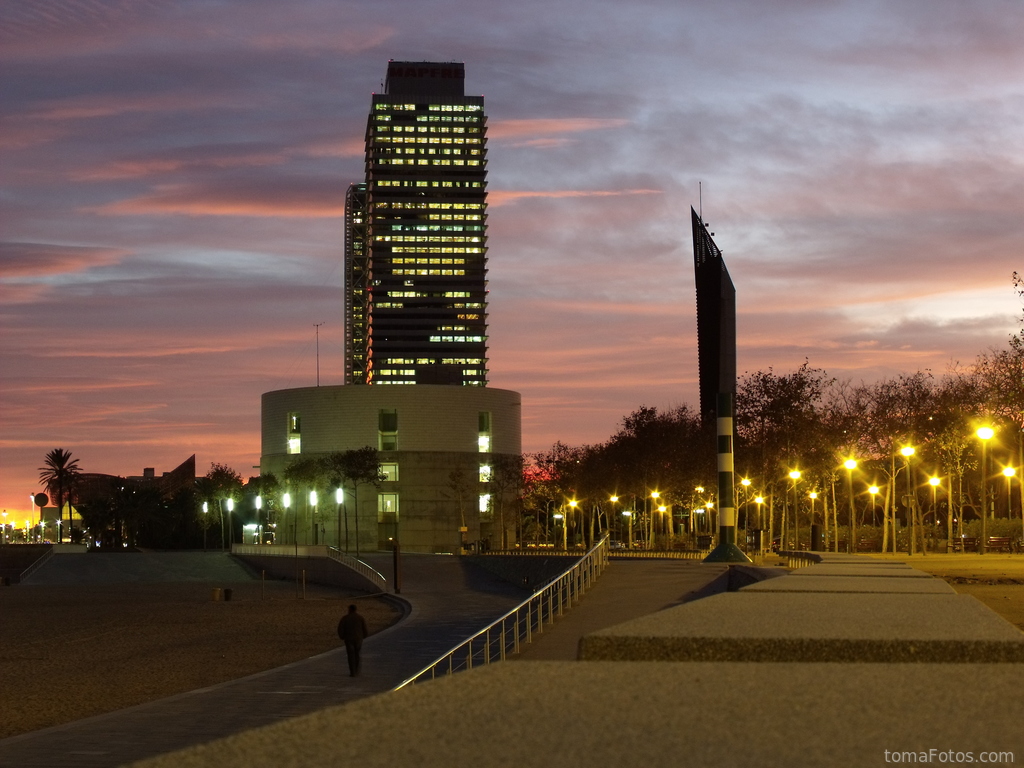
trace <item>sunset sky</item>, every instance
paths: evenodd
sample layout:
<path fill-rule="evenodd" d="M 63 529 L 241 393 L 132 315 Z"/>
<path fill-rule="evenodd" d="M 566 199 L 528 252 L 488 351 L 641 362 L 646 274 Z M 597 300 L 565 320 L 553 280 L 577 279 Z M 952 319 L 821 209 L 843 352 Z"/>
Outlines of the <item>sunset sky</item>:
<path fill-rule="evenodd" d="M 125 475 L 167 471 L 195 452 L 199 473 L 222 461 L 249 477 L 259 460 L 260 395 L 265 391 L 316 384 L 314 324 L 320 327 L 321 383 L 342 380 L 342 243 L 344 190 L 362 176 L 363 135 L 372 92 L 380 91 L 388 60 L 465 61 L 467 94 L 484 94 L 489 122 L 490 385 L 523 393 L 525 451 L 604 440 L 625 414 L 641 405 L 697 404 L 695 309 L 689 212 L 703 184 L 703 210 L 737 285 L 739 370 L 792 370 L 804 361 L 854 382 L 970 361 L 989 346 L 1004 346 L 1022 310 L 1009 276 L 1024 265 L 1024 4 L 1017 0 L 820 1 L 810 0 L 519 0 L 515 3 L 412 0 L 223 0 L 5 0 L 0 3 L 0 281 L 0 506 L 16 515 L 27 508 L 45 452 L 58 446 L 73 451 L 83 470 Z"/>

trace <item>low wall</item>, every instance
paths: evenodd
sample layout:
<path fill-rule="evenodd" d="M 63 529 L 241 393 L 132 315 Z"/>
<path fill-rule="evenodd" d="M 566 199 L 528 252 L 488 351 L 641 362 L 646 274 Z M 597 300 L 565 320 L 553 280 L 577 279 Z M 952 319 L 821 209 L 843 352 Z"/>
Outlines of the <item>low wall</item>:
<path fill-rule="evenodd" d="M 301 550 L 306 549 L 317 549 L 314 547 L 300 548 L 300 557 L 284 555 L 267 555 L 233 554 L 258 574 L 263 571 L 268 579 L 291 580 L 301 579 L 304 570 L 306 582 L 331 586 L 368 593 L 377 593 L 381 590 L 370 581 L 355 571 L 323 555 L 319 556 L 304 555 Z"/>

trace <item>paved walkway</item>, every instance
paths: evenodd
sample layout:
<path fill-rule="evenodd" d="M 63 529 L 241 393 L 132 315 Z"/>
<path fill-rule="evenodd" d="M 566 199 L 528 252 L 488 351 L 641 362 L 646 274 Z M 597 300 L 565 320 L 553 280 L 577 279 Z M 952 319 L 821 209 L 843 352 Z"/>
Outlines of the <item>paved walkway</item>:
<path fill-rule="evenodd" d="M 403 597 L 411 606 L 411 614 L 402 622 L 368 639 L 363 647 L 363 676 L 349 678 L 343 649 L 243 679 L 0 741 L 0 768 L 59 766 L 63 768 L 106 768 L 220 738 L 238 732 L 386 691 L 408 678 L 454 646 L 525 599 L 529 594 L 500 580 L 488 572 L 455 557 L 407 555 L 403 557 Z M 373 555 L 363 558 L 383 573 L 390 573 L 390 557 Z"/>
<path fill-rule="evenodd" d="M 577 659 L 579 641 L 584 635 L 679 604 L 693 598 L 712 580 L 727 570 L 727 566 L 706 564 L 690 560 L 614 560 L 579 604 L 540 635 L 534 634 L 532 643 L 524 648 L 517 658 L 528 661 L 568 661 Z"/>

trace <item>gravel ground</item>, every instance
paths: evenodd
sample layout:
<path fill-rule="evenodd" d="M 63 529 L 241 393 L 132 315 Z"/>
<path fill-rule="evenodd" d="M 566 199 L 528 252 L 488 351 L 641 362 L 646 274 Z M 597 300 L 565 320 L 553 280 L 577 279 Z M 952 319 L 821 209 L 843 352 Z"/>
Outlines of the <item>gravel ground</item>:
<path fill-rule="evenodd" d="M 373 634 L 401 618 L 396 605 L 378 597 L 352 597 L 336 589 L 307 586 L 306 599 L 297 599 L 294 584 L 267 582 L 264 600 L 259 581 L 231 584 L 232 601 L 213 602 L 211 596 L 212 584 L 193 583 L 62 586 L 18 586 L 0 589 L 0 736 L 7 737 L 107 712 L 267 670 L 339 647 L 335 626 L 349 603 L 357 603 Z"/>

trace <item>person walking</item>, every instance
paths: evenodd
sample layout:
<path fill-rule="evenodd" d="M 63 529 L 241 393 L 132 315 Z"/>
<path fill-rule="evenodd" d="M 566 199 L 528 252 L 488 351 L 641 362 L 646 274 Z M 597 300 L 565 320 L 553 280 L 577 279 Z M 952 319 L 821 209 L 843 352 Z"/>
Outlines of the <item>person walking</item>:
<path fill-rule="evenodd" d="M 356 676 L 360 670 L 360 653 L 363 640 L 368 634 L 367 625 L 362 615 L 358 614 L 356 605 L 352 604 L 348 609 L 348 613 L 339 620 L 338 634 L 345 644 L 350 672 L 350 676 Z"/>

